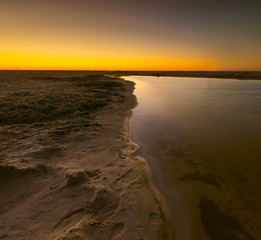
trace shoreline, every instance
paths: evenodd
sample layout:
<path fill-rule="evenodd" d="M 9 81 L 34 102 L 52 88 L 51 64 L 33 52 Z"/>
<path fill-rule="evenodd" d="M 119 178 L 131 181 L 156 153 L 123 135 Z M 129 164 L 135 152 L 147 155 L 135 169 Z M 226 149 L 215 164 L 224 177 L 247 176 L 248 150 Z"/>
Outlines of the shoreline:
<path fill-rule="evenodd" d="M 184 200 L 180 194 L 177 189 L 171 189 L 164 181 L 164 177 L 162 172 L 156 162 L 156 159 L 149 155 L 148 150 L 144 144 L 144 143 L 138 141 L 135 137 L 135 130 L 134 132 L 134 136 L 130 138 L 132 142 L 133 141 L 139 146 L 137 150 L 137 154 L 147 163 L 147 167 L 150 174 L 150 180 L 155 189 L 155 190 L 163 201 L 164 211 L 167 219 L 168 225 L 168 239 L 173 239 L 190 240 L 192 236 L 192 231 L 191 227 L 192 227 L 190 216 L 188 213 L 187 205 L 186 207 Z M 127 82 L 133 80 L 127 78 Z M 133 111 L 135 115 L 135 107 Z"/>
<path fill-rule="evenodd" d="M 58 240 L 79 239 L 151 239 L 160 240 L 168 239 L 167 222 L 165 217 L 163 200 L 157 192 L 150 180 L 150 173 L 146 161 L 136 155 L 136 145 L 129 139 L 129 119 L 132 109 L 136 103 L 136 99 L 133 94 L 134 84 L 121 79 L 96 75 L 89 76 L 84 73 L 42 73 L 36 72 L 24 72 L 19 75 L 15 72 L 11 72 L 0 75 L 0 85 L 4 93 L 1 97 L 0 116 L 0 129 L 2 145 L 0 149 L 0 192 L 1 196 L 0 205 L 0 238 L 31 239 L 54 239 Z"/>

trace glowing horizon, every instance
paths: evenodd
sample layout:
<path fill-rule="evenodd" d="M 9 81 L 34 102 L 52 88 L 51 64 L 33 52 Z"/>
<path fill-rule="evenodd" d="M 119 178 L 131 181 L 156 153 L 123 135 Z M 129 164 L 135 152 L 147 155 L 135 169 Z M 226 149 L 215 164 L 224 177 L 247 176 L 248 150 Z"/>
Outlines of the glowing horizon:
<path fill-rule="evenodd" d="M 176 70 L 174 69 L 183 70 L 198 70 L 203 68 L 209 64 L 208 62 L 200 61 L 190 62 L 187 60 L 172 59 L 162 58 L 141 58 L 129 57 L 123 60 L 122 58 L 93 58 L 83 57 L 43 56 L 32 55 L 24 54 L 18 55 L 8 54 L 4 54 L 5 64 L 0 66 L 5 66 L 1 69 L 18 70 L 16 69 L 23 70 L 163 70 Z M 23 64 L 14 66 L 12 65 L 15 58 L 19 62 L 23 62 Z M 209 65 L 208 69 L 213 69 L 213 65 Z"/>
<path fill-rule="evenodd" d="M 260 47 L 261 37 L 259 25 L 261 21 L 257 6 L 252 6 L 247 10 L 244 4 L 231 8 L 221 1 L 213 11 L 212 5 L 206 8 L 207 4 L 197 5 L 190 1 L 183 5 L 177 1 L 165 1 L 159 3 L 143 0 L 138 3 L 127 1 L 99 2 L 76 0 L 75 3 L 65 0 L 50 1 L 10 0 L 0 4 L 0 26 L 2 32 L 0 50 L 0 70 L 122 70 L 160 70 L 164 71 L 187 70 L 236 70 L 240 71 L 247 70 L 261 70 L 261 45 Z M 218 16 L 222 12 L 222 19 Z"/>

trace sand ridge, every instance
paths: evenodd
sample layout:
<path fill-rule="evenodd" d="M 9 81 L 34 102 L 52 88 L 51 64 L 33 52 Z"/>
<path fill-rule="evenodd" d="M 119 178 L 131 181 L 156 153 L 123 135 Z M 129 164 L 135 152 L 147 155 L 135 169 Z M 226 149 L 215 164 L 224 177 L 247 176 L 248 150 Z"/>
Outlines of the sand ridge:
<path fill-rule="evenodd" d="M 166 221 L 163 210 L 163 202 L 151 184 L 148 167 L 145 161 L 135 154 L 137 146 L 129 141 L 128 121 L 131 109 L 135 106 L 136 100 L 133 94 L 134 83 L 115 78 L 98 75 L 86 75 L 86 73 L 32 72 L 26 72 L 19 74 L 7 71 L 0 79 L 1 96 L 0 109 L 0 139 L 0 239 L 64 239 L 168 239 Z"/>

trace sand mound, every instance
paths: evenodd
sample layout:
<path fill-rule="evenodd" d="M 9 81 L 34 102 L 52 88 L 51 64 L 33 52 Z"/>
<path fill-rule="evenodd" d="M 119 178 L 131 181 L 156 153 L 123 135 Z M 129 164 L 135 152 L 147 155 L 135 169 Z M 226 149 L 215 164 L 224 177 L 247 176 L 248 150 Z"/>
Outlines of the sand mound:
<path fill-rule="evenodd" d="M 84 183 L 88 181 L 88 176 L 85 172 L 81 171 L 77 171 L 79 172 L 72 172 L 67 174 L 66 176 L 68 180 L 67 181 L 67 186 L 70 186 L 78 184 Z"/>

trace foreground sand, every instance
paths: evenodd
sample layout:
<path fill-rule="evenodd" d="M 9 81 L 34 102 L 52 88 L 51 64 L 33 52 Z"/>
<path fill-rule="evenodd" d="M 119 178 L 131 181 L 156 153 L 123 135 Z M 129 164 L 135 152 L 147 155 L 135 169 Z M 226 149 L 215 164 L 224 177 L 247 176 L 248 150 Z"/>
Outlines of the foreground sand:
<path fill-rule="evenodd" d="M 0 239 L 35 239 L 67 239 L 167 239 L 167 228 L 160 197 L 151 184 L 148 167 L 143 159 L 135 155 L 136 146 L 129 141 L 128 130 L 128 120 L 131 109 L 136 105 L 136 100 L 133 94 L 133 83 L 115 78 L 94 75 L 88 76 L 79 73 L 39 72 L 2 72 L 0 78 L 0 87 L 1 91 L 0 102 Z"/>

